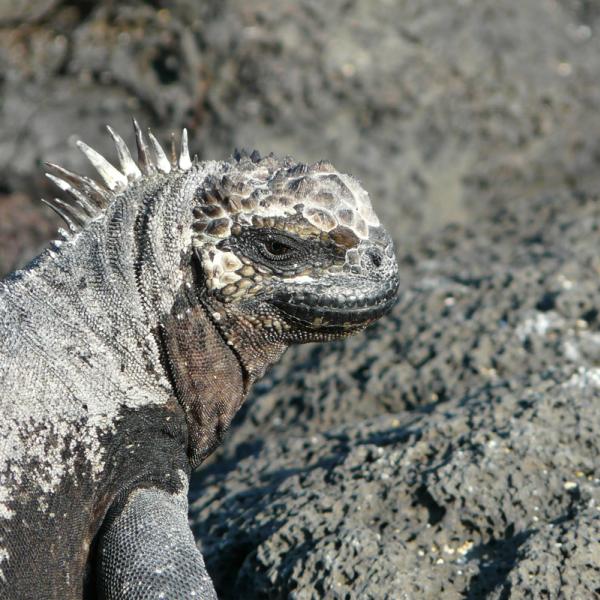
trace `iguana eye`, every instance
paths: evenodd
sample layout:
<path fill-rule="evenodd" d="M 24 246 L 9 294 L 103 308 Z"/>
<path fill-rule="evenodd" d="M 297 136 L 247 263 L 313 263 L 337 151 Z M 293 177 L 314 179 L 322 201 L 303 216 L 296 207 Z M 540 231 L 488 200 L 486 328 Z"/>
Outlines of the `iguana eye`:
<path fill-rule="evenodd" d="M 219 243 L 218 247 L 238 254 L 266 267 L 279 274 L 287 274 L 301 270 L 318 262 L 324 265 L 332 260 L 327 250 L 319 240 L 309 240 L 303 239 L 296 235 L 271 228 L 246 228 L 230 238 Z"/>
<path fill-rule="evenodd" d="M 274 239 L 269 239 L 262 242 L 264 248 L 269 255 L 271 255 L 270 258 L 283 258 L 287 256 L 295 250 L 287 244 L 280 240 Z"/>

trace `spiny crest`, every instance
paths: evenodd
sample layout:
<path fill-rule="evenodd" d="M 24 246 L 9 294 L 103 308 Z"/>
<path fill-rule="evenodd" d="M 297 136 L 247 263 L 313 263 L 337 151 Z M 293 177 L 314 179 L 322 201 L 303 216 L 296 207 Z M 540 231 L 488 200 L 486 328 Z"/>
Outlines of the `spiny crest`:
<path fill-rule="evenodd" d="M 66 223 L 68 231 L 60 230 L 63 236 L 67 238 L 84 228 L 87 223 L 102 213 L 116 195 L 122 192 L 133 182 L 156 173 L 168 174 L 173 170 L 186 171 L 193 165 L 189 154 L 187 129 L 183 128 L 179 154 L 175 147 L 174 134 L 171 138 L 170 159 L 152 132 L 148 130 L 148 143 L 137 122 L 134 118 L 133 123 L 137 149 L 137 161 L 133 158 L 129 149 L 123 139 L 110 126 L 106 126 L 115 144 L 120 168 L 118 169 L 99 153 L 80 140 L 75 143 L 98 172 L 102 181 L 97 182 L 83 175 L 79 175 L 53 163 L 46 163 L 49 172 L 45 175 L 69 196 L 68 200 L 57 198 L 42 201 L 55 211 Z"/>
<path fill-rule="evenodd" d="M 240 149 L 236 148 L 233 154 L 233 158 L 239 163 L 248 160 L 252 163 L 256 164 L 261 161 L 261 156 L 259 151 L 255 149 L 250 153 L 245 149 Z"/>

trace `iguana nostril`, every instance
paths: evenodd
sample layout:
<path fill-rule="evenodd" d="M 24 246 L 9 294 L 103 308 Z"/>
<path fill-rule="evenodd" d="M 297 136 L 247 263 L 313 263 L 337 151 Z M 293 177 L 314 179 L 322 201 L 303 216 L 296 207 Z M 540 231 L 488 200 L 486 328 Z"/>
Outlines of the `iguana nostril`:
<path fill-rule="evenodd" d="M 375 268 L 379 268 L 383 262 L 383 254 L 379 249 L 375 248 L 371 248 L 368 252 L 368 257 Z"/>

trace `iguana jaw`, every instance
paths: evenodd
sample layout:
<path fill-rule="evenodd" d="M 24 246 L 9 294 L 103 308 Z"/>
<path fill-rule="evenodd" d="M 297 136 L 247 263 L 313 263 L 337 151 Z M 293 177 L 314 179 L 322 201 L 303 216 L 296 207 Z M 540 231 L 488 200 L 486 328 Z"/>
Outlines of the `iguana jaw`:
<path fill-rule="evenodd" d="M 398 278 L 394 278 L 378 283 L 366 280 L 361 281 L 350 278 L 341 281 L 329 282 L 325 281 L 312 289 L 303 286 L 291 287 L 276 294 L 271 302 L 285 317 L 306 332 L 338 334 L 348 334 L 361 330 L 388 312 L 396 301 L 398 289 Z"/>

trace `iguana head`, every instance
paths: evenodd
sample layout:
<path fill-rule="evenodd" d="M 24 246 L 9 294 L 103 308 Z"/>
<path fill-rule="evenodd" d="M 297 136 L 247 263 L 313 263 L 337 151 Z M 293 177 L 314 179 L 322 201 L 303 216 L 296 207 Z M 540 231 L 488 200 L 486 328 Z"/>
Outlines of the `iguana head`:
<path fill-rule="evenodd" d="M 198 194 L 198 205 L 194 208 L 193 239 L 194 251 L 200 266 L 205 290 L 203 298 L 216 321 L 241 320 L 260 330 L 265 337 L 291 343 L 330 339 L 356 332 L 386 313 L 394 303 L 398 286 L 398 270 L 391 239 L 381 225 L 372 208 L 367 194 L 355 178 L 339 173 L 328 161 L 308 165 L 294 163 L 291 159 L 279 160 L 272 156 L 261 158 L 256 152 L 251 155 L 237 154 L 228 172 L 208 179 Z"/>
<path fill-rule="evenodd" d="M 177 250 L 190 258 L 195 276 L 195 291 L 216 324 L 234 346 L 239 332 L 270 342 L 284 344 L 331 339 L 358 331 L 387 312 L 394 303 L 398 286 L 398 269 L 391 240 L 374 213 L 367 194 L 355 178 L 338 172 L 330 163 L 323 161 L 311 165 L 299 164 L 288 158 L 280 160 L 271 155 L 261 159 L 257 152 L 237 154 L 228 162 L 204 163 L 190 160 L 185 129 L 179 156 L 172 145 L 170 160 L 152 133 L 146 139 L 134 120 L 139 160 L 134 161 L 121 137 L 109 128 L 117 148 L 121 170 L 117 169 L 96 152 L 80 141 L 79 146 L 102 176 L 104 186 L 52 164 L 50 178 L 75 199 L 70 205 L 58 199 L 48 204 L 64 217 L 73 233 L 98 215 L 99 208 L 105 211 L 117 197 L 131 193 L 134 197 L 165 185 L 180 199 L 178 209 L 185 223 L 179 223 L 179 230 L 190 228 L 181 237 L 183 247 Z M 178 202 L 170 197 L 164 206 L 168 213 Z M 157 244 L 155 224 L 155 233 L 148 234 L 148 243 Z"/>

